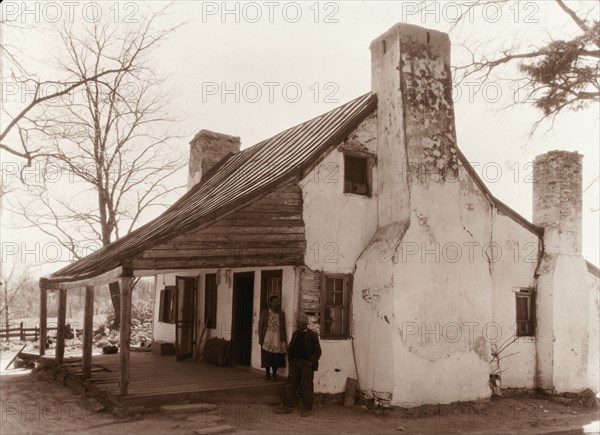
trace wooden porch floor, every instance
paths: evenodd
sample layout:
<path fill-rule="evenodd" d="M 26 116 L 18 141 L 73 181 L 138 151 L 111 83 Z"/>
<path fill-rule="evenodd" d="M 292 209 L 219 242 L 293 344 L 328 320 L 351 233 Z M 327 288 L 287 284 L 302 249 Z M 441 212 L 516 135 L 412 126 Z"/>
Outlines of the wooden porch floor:
<path fill-rule="evenodd" d="M 127 396 L 120 396 L 118 383 L 119 373 L 119 355 L 93 355 L 92 360 L 92 379 L 84 381 L 81 376 L 81 361 L 67 362 L 62 366 L 68 369 L 69 379 L 68 384 L 75 389 L 89 391 L 118 406 L 130 405 L 157 406 L 165 404 L 183 402 L 198 402 L 245 401 L 256 402 L 260 400 L 273 403 L 278 401 L 280 392 L 283 387 L 283 380 L 272 382 L 264 380 L 264 375 L 251 371 L 247 368 L 233 367 L 219 367 L 199 361 L 176 361 L 174 356 L 157 356 L 147 352 L 131 352 L 130 357 L 130 378 Z"/>

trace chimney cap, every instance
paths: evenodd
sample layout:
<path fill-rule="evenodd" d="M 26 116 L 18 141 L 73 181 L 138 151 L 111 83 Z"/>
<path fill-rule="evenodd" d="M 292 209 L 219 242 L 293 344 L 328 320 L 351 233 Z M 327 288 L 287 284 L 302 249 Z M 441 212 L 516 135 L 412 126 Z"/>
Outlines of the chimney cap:
<path fill-rule="evenodd" d="M 552 150 L 545 153 L 541 154 L 535 156 L 535 161 L 542 159 L 553 158 L 557 158 L 561 159 L 568 158 L 582 159 L 584 154 L 581 154 L 576 151 Z"/>
<path fill-rule="evenodd" d="M 400 22 L 396 24 L 372 41 L 370 45 L 371 50 L 374 46 L 382 41 L 388 40 L 393 35 L 397 35 L 403 38 L 403 39 L 408 38 L 415 40 L 417 42 L 429 44 L 434 47 L 439 46 L 441 50 L 449 50 L 450 41 L 447 33 L 442 32 L 407 23 Z"/>
<path fill-rule="evenodd" d="M 205 129 L 203 129 L 196 133 L 190 143 L 191 144 L 201 137 L 213 139 L 220 139 L 234 142 L 239 143 L 240 141 L 240 137 L 220 133 Z"/>

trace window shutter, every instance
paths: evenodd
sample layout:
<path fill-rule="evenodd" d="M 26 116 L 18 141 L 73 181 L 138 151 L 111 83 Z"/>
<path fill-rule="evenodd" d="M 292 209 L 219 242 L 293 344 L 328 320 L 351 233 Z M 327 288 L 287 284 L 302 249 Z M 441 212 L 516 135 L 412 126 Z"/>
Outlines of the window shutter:
<path fill-rule="evenodd" d="M 169 293 L 169 308 L 170 306 L 169 314 L 169 318 L 168 322 L 170 323 L 174 323 L 175 321 L 175 313 L 176 305 L 175 301 L 176 295 L 176 287 L 171 287 Z"/>
<path fill-rule="evenodd" d="M 346 316 L 345 323 L 346 321 L 345 329 L 345 333 L 349 338 L 352 337 L 352 333 L 351 329 L 352 323 L 352 305 L 353 283 L 353 274 L 348 274 L 345 279 L 345 299 L 344 303 L 346 308 Z"/>
<path fill-rule="evenodd" d="M 158 321 L 160 322 L 164 322 L 165 304 L 165 297 L 166 289 L 162 289 L 160 292 L 159 303 L 159 312 Z"/>
<path fill-rule="evenodd" d="M 536 335 L 537 330 L 536 313 L 536 293 L 535 288 L 532 288 L 530 292 L 531 296 L 530 297 L 530 331 L 529 331 L 532 336 Z"/>
<path fill-rule="evenodd" d="M 159 312 L 158 321 L 164 323 L 174 323 L 175 315 L 175 286 L 165 286 L 165 288 L 160 291 L 159 302 Z"/>
<path fill-rule="evenodd" d="M 216 328 L 216 319 L 217 297 L 217 281 L 216 274 L 207 274 L 205 278 L 205 322 L 210 319 L 207 327 L 212 329 Z"/>
<path fill-rule="evenodd" d="M 518 295 L 516 299 L 517 321 L 517 335 L 523 335 L 527 334 L 528 309 L 528 296 L 522 296 Z"/>

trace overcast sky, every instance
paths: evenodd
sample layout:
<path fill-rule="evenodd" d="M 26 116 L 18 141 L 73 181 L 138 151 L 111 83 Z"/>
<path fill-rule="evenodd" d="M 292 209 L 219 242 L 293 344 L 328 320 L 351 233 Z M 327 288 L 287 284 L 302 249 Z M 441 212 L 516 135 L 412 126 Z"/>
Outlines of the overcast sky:
<path fill-rule="evenodd" d="M 172 112 L 181 116 L 177 127 L 183 138 L 177 146 L 187 153 L 189 139 L 200 129 L 208 129 L 241 137 L 243 149 L 287 128 L 330 110 L 370 90 L 370 42 L 398 22 L 406 22 L 448 32 L 456 13 L 456 2 L 441 2 L 427 13 L 415 11 L 416 2 L 265 2 L 237 3 L 179 1 L 173 4 L 167 16 L 159 21 L 162 27 L 186 22 L 155 51 L 152 61 L 156 70 L 167 77 L 165 85 L 172 93 Z M 508 106 L 515 99 L 514 84 L 509 81 L 494 81 L 482 93 L 472 94 L 479 84 L 464 85 L 454 91 L 458 146 L 474 165 L 494 195 L 531 220 L 531 183 L 527 181 L 532 169 L 527 165 L 535 155 L 556 149 L 584 153 L 584 187 L 598 176 L 599 146 L 598 107 L 560 116 L 553 125 L 543 124 L 533 138 L 528 137 L 531 126 L 541 114 L 533 108 L 525 105 Z M 572 34 L 576 29 L 557 6 L 548 1 L 508 2 L 500 13 L 494 9 L 476 11 L 465 23 L 450 34 L 453 45 L 452 64 L 462 64 L 467 58 L 459 43 L 475 44 L 487 42 L 497 49 L 510 47 L 516 39 L 524 47 L 545 43 L 548 30 L 558 37 Z M 4 38 L 23 48 L 30 57 L 42 62 L 45 54 L 58 46 L 42 9 L 29 15 L 28 24 L 37 24 L 16 42 L 5 32 Z M 584 256 L 598 265 L 598 211 L 598 187 L 598 183 L 584 194 Z M 5 210 L 2 225 L 3 239 L 29 244 L 45 239 L 41 234 L 19 230 L 20 221 Z M 158 7 L 156 3 L 120 2 L 110 11 L 121 20 L 132 19 Z M 57 3 L 64 14 L 70 12 L 76 22 L 84 23 L 87 2 L 78 3 L 69 12 L 61 1 Z M 44 265 L 43 273 L 56 271 L 62 264 Z M 574 2 L 574 7 L 589 7 L 589 3 Z M 22 2 L 14 2 L 12 7 L 22 8 Z M 598 7 L 592 12 L 598 17 Z"/>

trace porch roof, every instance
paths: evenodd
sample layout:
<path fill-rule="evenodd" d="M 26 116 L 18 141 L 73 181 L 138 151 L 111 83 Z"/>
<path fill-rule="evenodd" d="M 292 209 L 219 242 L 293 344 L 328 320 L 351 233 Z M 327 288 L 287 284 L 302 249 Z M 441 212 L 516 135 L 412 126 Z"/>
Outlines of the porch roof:
<path fill-rule="evenodd" d="M 267 194 L 289 179 L 300 174 L 314 163 L 327 150 L 343 141 L 376 107 L 376 95 L 367 93 L 331 111 L 282 132 L 268 139 L 235 154 L 231 154 L 206 174 L 201 181 L 158 217 L 118 240 L 40 280 L 44 285 L 84 281 L 103 274 L 107 277 L 130 274 L 129 259 L 145 250 L 198 226 L 214 222 L 225 214 L 242 206 L 252 200 Z"/>

